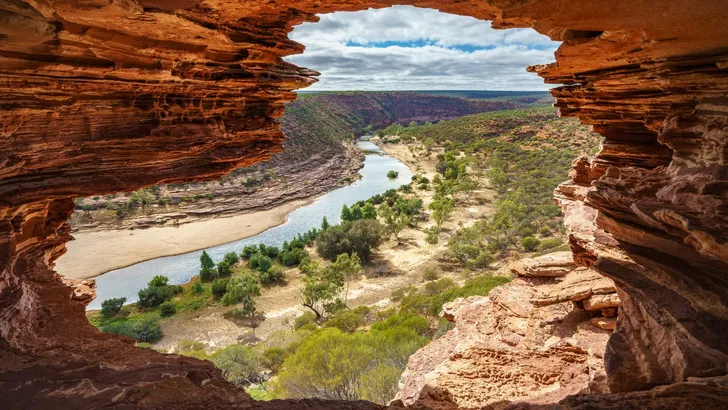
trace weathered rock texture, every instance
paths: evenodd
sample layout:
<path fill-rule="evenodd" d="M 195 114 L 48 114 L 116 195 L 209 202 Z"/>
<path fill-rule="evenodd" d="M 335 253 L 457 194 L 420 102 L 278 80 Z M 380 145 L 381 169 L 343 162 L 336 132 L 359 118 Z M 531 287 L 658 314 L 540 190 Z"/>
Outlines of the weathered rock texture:
<path fill-rule="evenodd" d="M 477 296 L 458 300 L 444 306 L 444 317 L 455 322 L 456 327 L 412 356 L 400 382 L 400 390 L 397 399 L 410 406 L 422 406 L 437 409 L 497 409 L 518 401 L 543 404 L 554 404 L 569 395 L 579 393 L 607 392 L 603 364 L 603 356 L 609 332 L 592 326 L 590 319 L 591 314 L 569 299 L 555 301 L 547 306 L 538 306 L 531 302 L 541 294 L 548 293 L 559 286 L 556 279 L 523 277 L 495 289 L 487 297 Z"/>
<path fill-rule="evenodd" d="M 149 184 L 217 178 L 234 168 L 262 161 L 278 150 L 284 138 L 275 119 L 294 96 L 291 90 L 312 84 L 314 72 L 285 63 L 281 58 L 304 49 L 286 37 L 293 25 L 317 19 L 314 14 L 406 3 L 491 20 L 496 28 L 530 27 L 563 43 L 556 54 L 556 63 L 532 68 L 549 83 L 566 85 L 552 90 L 561 113 L 594 125 L 607 141 L 595 161 L 577 160 L 573 180 L 558 190 L 576 260 L 613 279 L 619 288 L 622 311 L 605 356 L 609 387 L 615 392 L 638 390 L 698 377 L 725 376 L 728 359 L 728 157 L 728 9 L 722 1 L 687 2 L 682 0 L 587 2 L 504 0 L 347 0 L 343 1 L 299 0 L 254 1 L 246 0 L 1 0 L 0 5 L 0 231 L 0 334 L 3 354 L 24 358 L 2 360 L 2 380 L 16 381 L 2 386 L 0 401 L 7 404 L 29 399 L 23 380 L 46 383 L 32 392 L 36 400 L 106 399 L 106 391 L 83 387 L 105 380 L 111 389 L 130 390 L 174 385 L 176 404 L 196 402 L 187 396 L 196 390 L 208 408 L 233 396 L 210 365 L 136 350 L 120 338 L 99 334 L 83 318 L 83 304 L 52 270 L 54 260 L 64 252 L 73 197 L 133 190 Z M 204 369 L 205 377 L 182 377 L 184 369 Z M 136 407 L 154 407 L 140 395 L 133 395 Z M 675 392 L 692 396 L 700 386 L 691 385 Z M 186 389 L 197 380 L 201 386 L 220 385 L 220 389 Z M 55 393 L 63 382 L 77 387 L 60 395 Z M 83 372 L 61 372 L 73 360 Z"/>

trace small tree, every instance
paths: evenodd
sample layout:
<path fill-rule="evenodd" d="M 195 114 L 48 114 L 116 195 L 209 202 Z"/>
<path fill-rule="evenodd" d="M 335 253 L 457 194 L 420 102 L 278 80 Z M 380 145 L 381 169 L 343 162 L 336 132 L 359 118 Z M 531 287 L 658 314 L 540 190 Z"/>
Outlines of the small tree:
<path fill-rule="evenodd" d="M 266 255 L 261 255 L 258 257 L 257 264 L 257 269 L 262 272 L 267 272 L 273 265 L 273 263 L 271 259 Z"/>
<path fill-rule="evenodd" d="M 386 204 L 383 204 L 380 208 L 380 213 L 385 222 L 386 232 L 394 236 L 398 244 L 401 243 L 399 235 L 411 222 L 411 218 L 403 212 L 397 212 Z"/>
<path fill-rule="evenodd" d="M 441 228 L 443 223 L 447 221 L 450 217 L 453 211 L 454 207 L 454 201 L 451 197 L 442 196 L 438 197 L 434 197 L 428 208 L 433 211 L 433 218 L 437 224 L 438 228 Z"/>
<path fill-rule="evenodd" d="M 372 203 L 368 202 L 362 207 L 362 218 L 365 219 L 376 219 L 377 217 L 377 211 L 375 207 Z"/>
<path fill-rule="evenodd" d="M 108 318 L 113 316 L 117 314 L 121 309 L 127 298 L 123 297 L 121 298 L 114 298 L 102 301 L 102 306 L 101 313 L 104 317 Z"/>
<path fill-rule="evenodd" d="M 210 282 L 217 278 L 219 276 L 218 275 L 217 271 L 213 268 L 203 268 L 200 272 L 200 280 L 203 282 Z"/>
<path fill-rule="evenodd" d="M 227 259 L 225 259 L 218 263 L 217 270 L 219 276 L 222 277 L 230 276 L 231 274 L 231 266 Z"/>
<path fill-rule="evenodd" d="M 241 275 L 235 277 L 231 279 L 227 286 L 227 291 L 221 300 L 223 304 L 227 306 L 241 303 L 240 307 L 245 315 L 252 317 L 255 312 L 255 307 L 254 298 L 260 295 L 260 287 L 256 277 L 250 272 L 246 272 Z"/>
<path fill-rule="evenodd" d="M 344 304 L 347 304 L 350 281 L 360 275 L 362 270 L 361 262 L 356 252 L 352 252 L 351 256 L 345 253 L 338 255 L 336 261 L 329 266 L 328 269 L 334 270 L 333 277 L 343 277 L 346 285 L 345 290 Z"/>
<path fill-rule="evenodd" d="M 226 254 L 225 253 L 224 260 L 227 261 L 230 266 L 234 266 L 239 260 L 239 256 L 234 252 L 230 252 Z"/>
<path fill-rule="evenodd" d="M 213 261 L 206 251 L 203 251 L 203 252 L 200 258 L 201 265 L 201 269 L 212 269 L 216 266 L 215 265 Z"/>
<path fill-rule="evenodd" d="M 149 287 L 156 287 L 167 286 L 168 284 L 169 279 L 167 277 L 160 275 L 156 275 L 148 284 Z"/>
<path fill-rule="evenodd" d="M 176 305 L 173 301 L 168 301 L 163 303 L 160 306 L 160 312 L 163 317 L 173 316 L 176 312 Z"/>
<path fill-rule="evenodd" d="M 398 172 L 394 170 L 390 170 L 389 172 L 388 170 L 387 176 L 388 178 L 393 179 L 397 178 L 399 176 L 399 172 Z"/>
<path fill-rule="evenodd" d="M 317 261 L 313 261 L 301 267 L 301 269 L 304 274 L 303 280 L 304 286 L 300 294 L 303 306 L 307 307 L 316 315 L 316 319 L 319 320 L 323 317 L 324 310 L 326 305 L 336 300 L 344 284 L 344 277 L 341 270 L 334 269 L 322 268 Z"/>
<path fill-rule="evenodd" d="M 351 210 L 345 203 L 342 207 L 341 216 L 342 221 L 352 221 L 354 220 L 352 216 Z"/>
<path fill-rule="evenodd" d="M 533 251 L 537 249 L 541 242 L 540 240 L 531 236 L 530 236 L 523 238 L 522 243 L 524 250 L 529 251 Z"/>
<path fill-rule="evenodd" d="M 321 228 L 322 231 L 326 231 L 330 226 L 330 225 L 326 217 L 324 216 L 322 221 Z"/>

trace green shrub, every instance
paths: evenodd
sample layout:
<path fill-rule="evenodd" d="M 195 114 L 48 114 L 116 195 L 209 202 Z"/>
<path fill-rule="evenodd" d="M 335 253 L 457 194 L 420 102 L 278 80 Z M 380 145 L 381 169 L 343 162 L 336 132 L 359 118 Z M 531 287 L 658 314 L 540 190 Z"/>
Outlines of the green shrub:
<path fill-rule="evenodd" d="M 276 265 L 268 269 L 267 271 L 259 272 L 259 278 L 262 284 L 266 284 L 281 283 L 285 281 L 285 270 L 280 266 Z"/>
<path fill-rule="evenodd" d="M 109 318 L 117 314 L 121 309 L 127 298 L 123 297 L 121 298 L 114 298 L 102 301 L 101 307 L 101 313 L 105 318 Z"/>
<path fill-rule="evenodd" d="M 253 347 L 236 344 L 219 350 L 211 355 L 210 359 L 216 366 L 222 370 L 223 374 L 228 381 L 238 385 L 247 385 L 261 380 L 262 362 L 257 352 Z"/>
<path fill-rule="evenodd" d="M 257 269 L 262 272 L 266 272 L 272 267 L 273 263 L 271 259 L 271 258 L 266 255 L 261 254 L 257 259 Z"/>
<path fill-rule="evenodd" d="M 390 316 L 385 320 L 372 325 L 372 331 L 382 331 L 399 327 L 403 327 L 411 330 L 419 335 L 424 335 L 429 329 L 429 322 L 427 318 L 416 314 L 408 313 L 403 313 L 399 314 L 394 314 Z"/>
<path fill-rule="evenodd" d="M 164 276 L 160 275 L 156 275 L 148 284 L 149 287 L 158 287 L 167 286 L 168 284 L 168 278 Z"/>
<path fill-rule="evenodd" d="M 230 280 L 230 278 L 226 278 L 222 279 L 217 279 L 213 282 L 211 291 L 212 291 L 213 296 L 220 298 L 225 294 L 227 290 L 227 286 Z"/>
<path fill-rule="evenodd" d="M 364 318 L 359 314 L 352 311 L 344 311 L 337 314 L 331 318 L 324 323 L 324 327 L 334 327 L 346 332 L 351 333 L 364 324 Z"/>
<path fill-rule="evenodd" d="M 226 254 L 225 253 L 224 260 L 227 261 L 230 266 L 234 266 L 239 260 L 239 256 L 234 252 L 230 252 Z"/>
<path fill-rule="evenodd" d="M 156 317 L 150 317 L 140 321 L 128 321 L 116 322 L 103 326 L 101 330 L 108 333 L 112 333 L 133 338 L 140 342 L 153 343 L 161 339 L 162 335 L 161 326 L 160 326 Z"/>
<path fill-rule="evenodd" d="M 490 252 L 486 250 L 482 250 L 475 259 L 474 264 L 475 267 L 484 268 L 491 264 L 495 259 L 495 258 Z"/>
<path fill-rule="evenodd" d="M 248 259 L 255 254 L 259 253 L 259 247 L 254 245 L 246 245 L 241 252 L 241 258 L 246 259 Z"/>
<path fill-rule="evenodd" d="M 277 373 L 280 369 L 285 359 L 288 355 L 285 349 L 278 347 L 270 347 L 263 351 L 261 356 L 264 366 L 271 370 L 272 372 Z"/>
<path fill-rule="evenodd" d="M 289 250 L 285 250 L 281 252 L 281 263 L 285 266 L 297 266 L 305 259 L 309 256 L 307 250 L 300 248 L 293 248 Z"/>
<path fill-rule="evenodd" d="M 543 251 L 559 247 L 563 244 L 562 240 L 558 238 L 548 238 L 541 241 L 541 242 L 539 246 L 539 250 Z"/>
<path fill-rule="evenodd" d="M 378 248 L 382 242 L 383 236 L 383 227 L 377 220 L 357 220 L 352 222 L 344 222 L 339 225 L 333 226 L 320 234 L 316 242 L 316 250 L 321 257 L 334 262 L 339 255 L 345 253 L 350 255 L 355 252 L 364 261 L 368 261 L 374 249 Z"/>
<path fill-rule="evenodd" d="M 200 294 L 204 292 L 204 288 L 201 282 L 196 282 L 194 286 L 193 284 L 192 291 L 195 294 Z"/>
<path fill-rule="evenodd" d="M 394 170 L 390 170 L 389 172 L 388 170 L 387 176 L 388 178 L 393 179 L 397 178 L 399 176 L 399 172 L 398 172 Z"/>
<path fill-rule="evenodd" d="M 425 269 L 423 275 L 423 282 L 433 281 L 438 279 L 438 274 L 433 268 L 429 267 Z"/>
<path fill-rule="evenodd" d="M 537 249 L 541 243 L 542 242 L 538 239 L 531 236 L 528 236 L 522 239 L 522 246 L 525 250 L 529 252 L 533 251 Z"/>
<path fill-rule="evenodd" d="M 210 282 L 214 280 L 218 277 L 218 275 L 217 271 L 213 268 L 202 268 L 200 272 L 200 280 L 203 282 Z"/>
<path fill-rule="evenodd" d="M 547 236 L 551 236 L 552 233 L 549 227 L 545 226 L 539 230 L 539 234 L 542 236 L 546 237 Z"/>
<path fill-rule="evenodd" d="M 176 305 L 173 301 L 169 301 L 162 303 L 159 308 L 160 308 L 160 314 L 164 317 L 166 317 L 171 316 L 175 314 L 177 310 Z"/>
<path fill-rule="evenodd" d="M 183 340 L 177 344 L 177 352 L 183 352 L 198 351 L 206 349 L 206 344 L 200 341 L 190 340 Z"/>
<path fill-rule="evenodd" d="M 316 319 L 316 315 L 310 311 L 306 311 L 294 320 L 294 330 L 297 330 L 301 328 L 306 325 L 314 323 Z"/>
<path fill-rule="evenodd" d="M 441 293 L 456 286 L 455 282 L 449 278 L 443 278 L 436 281 L 430 282 L 425 285 L 425 292 L 430 295 L 436 295 Z"/>
<path fill-rule="evenodd" d="M 251 269 L 256 270 L 258 267 L 258 262 L 261 255 L 258 253 L 256 253 L 251 256 L 248 261 L 248 267 Z"/>
<path fill-rule="evenodd" d="M 171 299 L 175 293 L 175 287 L 171 286 L 151 286 L 138 292 L 139 301 L 138 306 L 145 308 L 154 308 Z"/>
<path fill-rule="evenodd" d="M 227 261 L 229 260 L 225 259 L 218 263 L 217 268 L 218 275 L 221 277 L 225 277 L 230 276 L 232 272 L 231 269 L 231 264 Z"/>
<path fill-rule="evenodd" d="M 428 229 L 425 229 L 426 237 L 426 242 L 433 245 L 437 244 L 439 241 L 439 235 L 441 231 L 440 227 L 434 226 L 433 226 Z"/>

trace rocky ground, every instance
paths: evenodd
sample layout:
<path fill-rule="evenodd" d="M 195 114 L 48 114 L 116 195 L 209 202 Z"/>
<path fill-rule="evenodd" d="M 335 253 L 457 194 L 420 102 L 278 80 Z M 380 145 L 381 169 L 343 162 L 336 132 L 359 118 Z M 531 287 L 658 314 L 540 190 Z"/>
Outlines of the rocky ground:
<path fill-rule="evenodd" d="M 575 267 L 570 252 L 560 252 L 517 262 L 511 266 L 518 278 L 491 291 L 490 296 L 476 296 L 457 300 L 444 306 L 442 316 L 455 323 L 455 328 L 413 355 L 400 381 L 400 390 L 395 400 L 409 406 L 437 409 L 500 409 L 519 401 L 543 404 L 554 404 L 569 395 L 580 393 L 607 393 L 603 361 L 606 343 L 611 331 L 594 325 L 604 319 L 600 311 L 590 308 L 598 301 L 608 297 L 612 302 L 602 306 L 616 316 L 619 302 L 614 285 L 610 280 L 591 271 Z"/>

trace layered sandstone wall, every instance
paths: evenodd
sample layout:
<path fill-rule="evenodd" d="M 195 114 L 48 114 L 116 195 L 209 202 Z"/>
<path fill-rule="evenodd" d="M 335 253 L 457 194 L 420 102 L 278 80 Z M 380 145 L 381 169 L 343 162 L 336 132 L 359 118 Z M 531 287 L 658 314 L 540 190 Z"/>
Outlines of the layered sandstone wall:
<path fill-rule="evenodd" d="M 82 305 L 51 269 L 69 238 L 66 222 L 76 197 L 134 190 L 144 185 L 217 178 L 237 167 L 253 164 L 280 150 L 284 138 L 275 119 L 283 114 L 283 104 L 295 98 L 292 90 L 312 84 L 315 72 L 283 62 L 282 57 L 304 50 L 286 37 L 294 24 L 316 20 L 315 13 L 409 4 L 492 20 L 496 28 L 530 27 L 562 43 L 554 64 L 531 68 L 550 83 L 567 85 L 553 90 L 562 115 L 576 116 L 606 137 L 604 148 L 594 161 L 577 160 L 573 179 L 558 190 L 576 260 L 613 279 L 619 288 L 622 312 L 604 358 L 610 389 L 627 392 L 698 377 L 725 376 L 728 359 L 728 120 L 728 11 L 722 1 L 687 2 L 682 0 L 585 2 L 506 0 L 437 1 L 433 0 L 280 0 L 264 2 L 245 0 L 0 0 L 0 330 L 3 380 L 15 381 L 1 392 L 4 404 L 30 395 L 23 381 L 44 380 L 45 385 L 31 384 L 36 399 L 91 397 L 138 386 L 171 386 L 208 403 L 238 401 L 228 388 L 193 390 L 184 385 L 227 386 L 209 365 L 135 349 L 121 338 L 100 334 L 85 321 Z M 694 394 L 699 384 L 682 385 L 663 394 Z M 153 407 L 138 394 L 128 401 L 138 407 Z M 204 374 L 190 370 L 184 379 L 182 368 L 204 367 Z M 193 398 L 176 396 L 179 408 Z M 86 369 L 125 369 L 123 374 Z M 62 372 L 72 362 L 80 372 Z M 110 390 L 95 389 L 101 379 Z"/>

